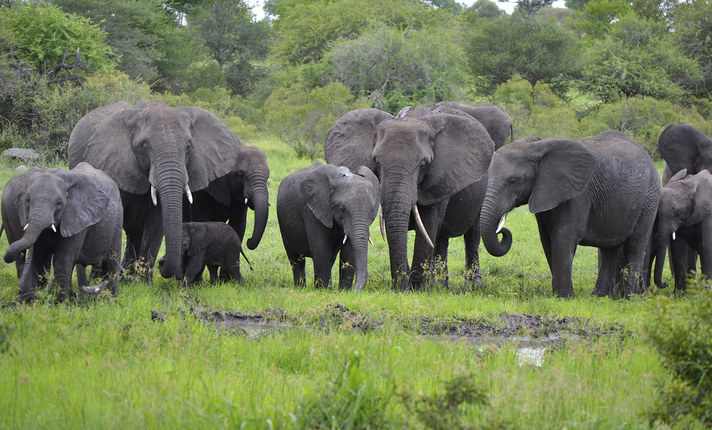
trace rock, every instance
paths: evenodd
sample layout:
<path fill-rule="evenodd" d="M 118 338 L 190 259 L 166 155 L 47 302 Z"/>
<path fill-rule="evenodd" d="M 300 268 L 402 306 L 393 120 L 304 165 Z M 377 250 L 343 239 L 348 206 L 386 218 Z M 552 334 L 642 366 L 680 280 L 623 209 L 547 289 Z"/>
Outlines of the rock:
<path fill-rule="evenodd" d="M 0 158 L 6 158 L 18 160 L 25 162 L 32 162 L 40 160 L 40 154 L 36 151 L 32 149 L 16 148 L 9 148 L 4 151 L 0 154 Z"/>
<path fill-rule="evenodd" d="M 24 165 L 20 165 L 16 167 L 15 170 L 19 172 L 23 172 L 28 170 L 28 167 Z"/>

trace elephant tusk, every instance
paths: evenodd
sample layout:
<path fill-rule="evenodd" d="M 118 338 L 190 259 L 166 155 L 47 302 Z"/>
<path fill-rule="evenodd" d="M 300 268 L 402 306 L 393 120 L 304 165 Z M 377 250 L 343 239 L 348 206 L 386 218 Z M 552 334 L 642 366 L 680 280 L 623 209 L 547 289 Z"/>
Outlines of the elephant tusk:
<path fill-rule="evenodd" d="M 496 234 L 499 234 L 503 227 L 504 227 L 507 215 L 506 212 L 502 217 L 498 226 L 496 230 Z"/>
<path fill-rule="evenodd" d="M 379 225 L 382 238 L 385 242 L 386 239 L 385 234 L 384 222 L 383 217 L 382 207 L 380 206 L 379 206 L 378 219 L 379 217 Z"/>
<path fill-rule="evenodd" d="M 347 235 L 344 235 L 343 242 L 342 240 L 342 245 L 345 244 L 348 238 Z"/>
<path fill-rule="evenodd" d="M 187 183 L 185 186 L 185 190 L 188 201 L 191 205 L 193 203 L 193 199 L 191 191 Z"/>
<path fill-rule="evenodd" d="M 673 232 L 672 235 L 672 240 L 675 241 L 676 239 L 676 232 Z"/>
<path fill-rule="evenodd" d="M 416 203 L 413 207 L 414 214 L 416 222 L 417 225 L 420 231 L 423 235 L 428 244 L 431 248 L 435 248 L 434 247 L 433 243 L 428 234 L 425 228 L 419 213 L 417 206 L 417 204 Z"/>
<path fill-rule="evenodd" d="M 370 245 L 374 245 L 374 242 L 373 241 L 369 236 L 368 241 Z"/>
<path fill-rule="evenodd" d="M 23 227 L 23 231 L 26 231 L 29 226 L 29 223 L 28 223 Z"/>
<path fill-rule="evenodd" d="M 51 227 L 52 231 L 56 233 L 57 231 L 54 223 L 50 225 L 52 226 Z"/>
<path fill-rule="evenodd" d="M 157 200 L 156 189 L 152 184 L 151 187 L 150 191 L 152 202 L 154 206 L 157 206 Z"/>
<path fill-rule="evenodd" d="M 249 198 L 245 197 L 244 202 L 245 206 L 246 205 L 248 204 L 248 199 Z"/>

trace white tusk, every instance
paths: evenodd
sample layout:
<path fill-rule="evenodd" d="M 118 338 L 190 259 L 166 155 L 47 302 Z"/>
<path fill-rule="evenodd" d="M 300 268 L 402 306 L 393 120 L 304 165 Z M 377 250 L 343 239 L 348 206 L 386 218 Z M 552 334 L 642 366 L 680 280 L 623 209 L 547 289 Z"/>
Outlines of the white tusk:
<path fill-rule="evenodd" d="M 191 205 L 193 203 L 193 199 L 191 191 L 187 183 L 185 186 L 185 190 L 188 201 Z"/>
<path fill-rule="evenodd" d="M 385 242 L 386 239 L 385 234 L 384 222 L 383 217 L 382 207 L 380 206 L 379 206 L 379 211 L 378 213 L 380 230 L 382 238 Z"/>
<path fill-rule="evenodd" d="M 507 215 L 506 212 L 502 217 L 498 226 L 496 230 L 496 234 L 499 234 L 503 227 L 504 227 Z"/>
<path fill-rule="evenodd" d="M 347 235 L 344 235 L 344 237 L 342 243 L 343 244 L 345 244 L 348 238 L 347 239 Z"/>
<path fill-rule="evenodd" d="M 373 241 L 370 237 L 370 235 L 368 239 L 370 245 L 374 245 Z"/>
<path fill-rule="evenodd" d="M 53 222 L 53 224 L 51 226 L 52 231 L 56 233 L 57 231 L 55 226 Z"/>
<path fill-rule="evenodd" d="M 26 231 L 29 226 L 29 223 L 28 223 L 23 227 L 23 231 Z"/>
<path fill-rule="evenodd" d="M 676 240 L 676 232 L 673 232 L 672 235 L 672 239 L 673 241 Z"/>
<path fill-rule="evenodd" d="M 245 197 L 244 204 L 247 205 L 248 203 L 248 199 L 249 198 Z"/>
<path fill-rule="evenodd" d="M 425 229 L 416 204 L 413 207 L 414 214 L 416 222 L 417 225 L 427 242 L 431 248 L 435 248 L 434 247 L 433 243 Z"/>
<path fill-rule="evenodd" d="M 157 206 L 157 200 L 156 189 L 152 184 L 151 187 L 150 191 L 152 202 L 154 206 Z"/>

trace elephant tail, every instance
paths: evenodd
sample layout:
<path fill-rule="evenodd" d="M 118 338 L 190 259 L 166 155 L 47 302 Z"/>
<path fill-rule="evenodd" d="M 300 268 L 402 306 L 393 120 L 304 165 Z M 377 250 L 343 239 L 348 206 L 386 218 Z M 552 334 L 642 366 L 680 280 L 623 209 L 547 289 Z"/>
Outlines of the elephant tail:
<path fill-rule="evenodd" d="M 243 257 L 247 263 L 250 269 L 250 271 L 253 271 L 253 268 L 249 260 L 244 252 L 245 251 L 241 248 L 240 247 L 240 252 Z"/>

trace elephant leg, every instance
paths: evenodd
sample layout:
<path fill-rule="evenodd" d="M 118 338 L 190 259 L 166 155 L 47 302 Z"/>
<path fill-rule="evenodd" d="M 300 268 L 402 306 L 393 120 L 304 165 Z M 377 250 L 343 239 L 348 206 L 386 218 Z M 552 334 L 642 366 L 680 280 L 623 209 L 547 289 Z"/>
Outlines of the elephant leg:
<path fill-rule="evenodd" d="M 64 238 L 60 243 L 55 250 L 53 258 L 54 274 L 55 281 L 60 287 L 60 301 L 64 301 L 68 298 L 72 298 L 76 295 L 71 286 L 72 275 L 80 250 L 86 234 L 86 230 L 76 235 L 68 238 Z M 86 272 L 84 276 L 86 279 Z"/>
<path fill-rule="evenodd" d="M 20 279 L 18 294 L 20 301 L 29 303 L 35 299 L 35 290 L 39 280 L 40 275 L 45 274 L 45 260 L 51 260 L 51 257 L 48 251 L 43 249 L 37 249 L 33 246 L 28 251 L 27 258 Z"/>
<path fill-rule="evenodd" d="M 339 288 L 343 290 L 352 288 L 355 276 L 355 268 L 353 263 L 355 259 L 353 248 L 349 240 L 342 248 L 339 254 L 340 259 L 339 263 Z"/>
<path fill-rule="evenodd" d="M 242 242 L 246 230 L 247 210 L 247 205 L 241 204 L 239 208 L 231 212 L 230 217 L 228 224 L 233 228 Z"/>
<path fill-rule="evenodd" d="M 210 284 L 214 284 L 218 282 L 219 281 L 224 281 L 223 277 L 227 276 L 224 269 L 220 271 L 220 276 L 218 276 L 218 270 L 219 266 L 215 265 L 207 265 L 208 270 L 209 274 L 209 280 Z"/>
<path fill-rule="evenodd" d="M 614 247 L 610 248 L 598 248 L 598 274 L 595 286 L 591 293 L 594 296 L 603 297 L 611 294 L 614 286 L 614 279 L 617 266 L 620 249 L 619 247 Z"/>
<path fill-rule="evenodd" d="M 479 255 L 480 236 L 479 225 L 479 216 L 476 222 L 476 227 L 474 227 L 465 232 L 464 236 L 465 254 L 465 280 L 466 284 L 482 285 L 482 281 L 480 272 Z"/>
<path fill-rule="evenodd" d="M 670 242 L 670 258 L 673 270 L 675 282 L 675 291 L 684 291 L 686 288 L 688 274 L 689 252 L 690 248 L 686 242 L 683 239 L 679 238 L 676 240 Z"/>
<path fill-rule="evenodd" d="M 187 258 L 185 270 L 185 279 L 188 285 L 192 285 L 202 280 L 202 276 L 205 266 L 204 262 L 206 250 L 202 250 L 202 251 L 194 255 Z"/>
<path fill-rule="evenodd" d="M 447 259 L 449 243 L 449 237 L 444 235 L 439 235 L 435 243 L 435 246 L 429 266 L 429 270 L 433 276 L 431 276 L 431 287 L 435 282 L 436 280 L 442 283 L 447 289 L 449 283 Z"/>
<path fill-rule="evenodd" d="M 627 297 L 631 294 L 641 294 L 645 292 L 645 278 L 647 274 L 645 266 L 645 258 L 648 245 L 648 240 L 641 240 L 637 237 L 627 239 L 623 246 L 623 258 L 620 264 L 622 267 L 624 289 L 622 291 L 622 296 Z"/>
<path fill-rule="evenodd" d="M 429 245 L 423 235 L 416 228 L 416 233 L 410 278 L 410 282 L 412 290 L 418 290 L 422 288 L 425 268 L 427 268 L 434 251 L 434 248 Z M 418 206 L 419 211 L 423 224 L 428 235 L 436 244 L 437 242 L 437 234 L 440 228 L 445 212 L 447 205 L 447 200 L 440 203 L 428 206 Z"/>
<path fill-rule="evenodd" d="M 240 268 L 240 264 L 239 259 L 240 255 L 239 254 L 234 258 L 229 258 L 221 268 L 221 273 L 226 272 L 230 280 L 233 280 L 238 283 L 242 283 L 243 279 L 241 275 Z"/>
<path fill-rule="evenodd" d="M 79 264 L 78 263 L 75 267 L 78 285 L 81 286 L 88 286 L 89 284 L 89 280 L 87 276 L 87 266 Z M 92 272 L 93 274 L 93 269 Z"/>
<path fill-rule="evenodd" d="M 328 250 L 313 251 L 312 259 L 313 260 L 315 284 L 318 288 L 328 288 L 331 283 L 331 271 L 336 258 L 336 252 L 328 252 Z"/>
<path fill-rule="evenodd" d="M 144 229 L 141 243 L 140 258 L 143 265 L 145 263 L 144 280 L 149 283 L 152 279 L 154 263 L 161 245 L 163 234 L 163 228 L 161 212 L 159 207 L 152 207 L 148 214 Z"/>
<path fill-rule="evenodd" d="M 293 272 L 293 281 L 296 286 L 305 286 L 306 284 L 305 261 L 305 257 L 302 255 L 292 255 L 294 256 L 287 255 Z"/>
<path fill-rule="evenodd" d="M 132 276 L 136 274 L 136 270 L 135 263 L 139 257 L 141 242 L 142 231 L 131 228 L 125 228 L 126 238 L 126 242 L 125 249 L 122 261 L 122 267 L 128 274 Z"/>

